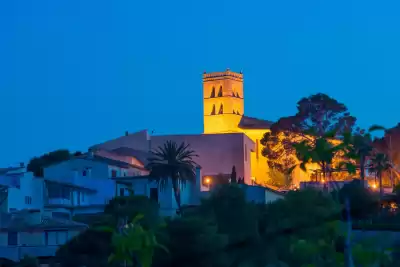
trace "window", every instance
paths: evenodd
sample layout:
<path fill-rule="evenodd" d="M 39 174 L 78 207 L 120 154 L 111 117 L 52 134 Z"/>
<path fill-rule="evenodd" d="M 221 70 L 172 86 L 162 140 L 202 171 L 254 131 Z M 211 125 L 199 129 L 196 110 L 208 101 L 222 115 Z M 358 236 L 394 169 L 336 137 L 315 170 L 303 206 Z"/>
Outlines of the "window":
<path fill-rule="evenodd" d="M 28 205 L 32 204 L 32 197 L 28 196 L 25 196 L 25 204 L 29 204 Z"/>
<path fill-rule="evenodd" d="M 120 196 L 125 196 L 125 188 L 120 188 Z"/>
<path fill-rule="evenodd" d="M 210 97 L 210 98 L 214 98 L 215 96 L 215 87 L 213 87 L 212 90 Z"/>
<path fill-rule="evenodd" d="M 63 199 L 67 199 L 70 200 L 71 198 L 71 191 L 72 193 L 71 189 L 66 187 L 62 186 L 62 197 Z"/>
<path fill-rule="evenodd" d="M 218 97 L 222 97 L 223 96 L 222 87 L 223 86 L 220 86 L 218 94 Z"/>
<path fill-rule="evenodd" d="M 222 104 L 220 105 L 219 114 L 223 114 L 223 105 Z"/>
<path fill-rule="evenodd" d="M 83 176 L 87 176 L 87 170 L 83 170 L 82 175 Z"/>
<path fill-rule="evenodd" d="M 8 245 L 11 246 L 17 246 L 18 244 L 18 233 L 16 232 L 8 232 Z"/>
<path fill-rule="evenodd" d="M 236 113 L 233 109 L 233 114 L 237 114 Z"/>
<path fill-rule="evenodd" d="M 150 188 L 150 199 L 156 201 L 158 204 L 159 199 L 158 190 L 158 188 Z"/>
<path fill-rule="evenodd" d="M 237 98 L 241 98 L 240 97 L 238 93 L 237 91 L 236 96 Z"/>
<path fill-rule="evenodd" d="M 68 239 L 68 232 L 66 231 L 45 231 L 45 244 L 48 245 L 53 246 L 58 245 L 62 245 L 66 243 Z"/>
<path fill-rule="evenodd" d="M 247 144 L 245 144 L 244 147 L 244 156 L 246 163 L 247 161 Z"/>
<path fill-rule="evenodd" d="M 239 111 L 237 111 L 236 115 L 237 113 L 237 115 L 241 115 Z"/>
<path fill-rule="evenodd" d="M 117 171 L 115 170 L 111 170 L 111 177 L 113 178 L 117 177 Z"/>
<path fill-rule="evenodd" d="M 81 201 L 84 202 L 85 200 L 85 192 L 81 192 Z"/>
<path fill-rule="evenodd" d="M 215 105 L 213 105 L 213 109 L 212 110 L 211 115 L 215 115 L 216 113 Z"/>

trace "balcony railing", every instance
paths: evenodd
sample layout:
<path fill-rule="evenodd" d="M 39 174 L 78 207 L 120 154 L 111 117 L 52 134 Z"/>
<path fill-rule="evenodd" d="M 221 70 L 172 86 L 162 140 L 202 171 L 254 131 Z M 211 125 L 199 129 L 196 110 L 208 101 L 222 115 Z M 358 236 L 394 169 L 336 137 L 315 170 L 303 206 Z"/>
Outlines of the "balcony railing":
<path fill-rule="evenodd" d="M 75 205 L 72 199 L 58 198 L 48 198 L 45 202 L 46 205 L 63 205 L 70 206 Z"/>

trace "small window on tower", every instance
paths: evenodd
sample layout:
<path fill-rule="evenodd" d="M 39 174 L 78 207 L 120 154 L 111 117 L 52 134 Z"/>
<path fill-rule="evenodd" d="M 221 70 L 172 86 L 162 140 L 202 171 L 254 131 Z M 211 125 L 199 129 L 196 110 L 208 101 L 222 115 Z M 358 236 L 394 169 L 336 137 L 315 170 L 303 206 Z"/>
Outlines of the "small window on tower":
<path fill-rule="evenodd" d="M 215 87 L 212 87 L 212 91 L 210 97 L 210 98 L 214 98 L 215 96 Z"/>
<path fill-rule="evenodd" d="M 223 114 L 223 106 L 222 103 L 219 110 L 219 114 Z"/>
<path fill-rule="evenodd" d="M 215 105 L 213 105 L 213 109 L 212 110 L 211 115 L 215 115 L 216 114 L 216 110 Z"/>
<path fill-rule="evenodd" d="M 236 115 L 237 113 L 237 115 L 241 115 L 239 111 L 237 111 Z"/>
<path fill-rule="evenodd" d="M 232 92 L 232 96 L 235 97 L 235 92 Z"/>
<path fill-rule="evenodd" d="M 236 93 L 236 97 L 239 98 L 241 97 L 239 95 L 237 91 Z"/>
<path fill-rule="evenodd" d="M 223 95 L 222 90 L 222 86 L 220 86 L 218 94 L 218 97 L 222 97 Z"/>
<path fill-rule="evenodd" d="M 237 114 L 236 113 L 233 109 L 233 114 Z"/>

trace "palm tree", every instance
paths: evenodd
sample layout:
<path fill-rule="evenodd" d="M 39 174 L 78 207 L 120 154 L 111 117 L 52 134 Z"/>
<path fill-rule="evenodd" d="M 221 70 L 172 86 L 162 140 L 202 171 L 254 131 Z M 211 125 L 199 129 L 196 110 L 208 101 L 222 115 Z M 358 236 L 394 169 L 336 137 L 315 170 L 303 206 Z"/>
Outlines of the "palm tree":
<path fill-rule="evenodd" d="M 383 196 L 383 192 L 382 177 L 383 173 L 392 169 L 392 164 L 388 155 L 383 153 L 377 153 L 372 156 L 371 161 L 370 167 L 370 171 L 375 172 L 376 176 L 377 176 L 379 181 L 380 195 L 380 200 L 382 201 Z"/>
<path fill-rule="evenodd" d="M 190 145 L 183 142 L 179 145 L 173 141 L 167 141 L 164 145 L 159 147 L 151 152 L 151 156 L 148 160 L 149 162 L 147 167 L 150 171 L 150 176 L 156 179 L 157 182 L 160 189 L 164 189 L 171 179 L 173 190 L 179 213 L 181 212 L 180 189 L 187 181 L 195 182 L 196 176 L 196 168 L 197 164 L 192 159 L 199 156 L 194 151 L 190 149 Z"/>
<path fill-rule="evenodd" d="M 373 143 L 371 133 L 375 131 L 381 130 L 385 130 L 385 128 L 377 125 L 372 125 L 366 133 L 363 131 L 359 131 L 356 135 L 349 132 L 344 134 L 343 144 L 345 153 L 345 157 L 351 160 L 355 160 L 359 164 L 360 170 L 360 178 L 363 182 L 365 179 L 365 170 L 367 159 L 371 154 L 373 150 Z"/>
<path fill-rule="evenodd" d="M 329 138 L 332 134 L 327 134 L 326 136 L 318 137 L 311 143 L 307 140 L 301 141 L 303 142 L 292 144 L 295 149 L 297 158 L 301 162 L 297 165 L 304 171 L 307 171 L 306 165 L 309 163 L 317 163 L 322 171 L 324 179 L 326 179 L 326 176 L 330 169 L 332 165 L 333 160 L 337 153 L 342 150 L 342 145 L 335 145 L 330 142 Z M 295 166 L 290 169 L 290 173 L 291 171 L 297 166 Z"/>

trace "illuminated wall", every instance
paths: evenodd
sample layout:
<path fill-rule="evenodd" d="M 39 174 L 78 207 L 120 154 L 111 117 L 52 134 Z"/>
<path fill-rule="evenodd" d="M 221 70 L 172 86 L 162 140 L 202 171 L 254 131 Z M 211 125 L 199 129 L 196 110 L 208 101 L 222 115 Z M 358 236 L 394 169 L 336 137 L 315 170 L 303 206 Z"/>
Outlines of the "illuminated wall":
<path fill-rule="evenodd" d="M 239 73 L 235 73 L 228 70 L 224 72 L 216 72 L 208 74 L 206 73 L 203 74 L 203 104 L 204 126 L 204 133 L 214 133 L 237 132 L 236 128 L 240 121 L 241 116 L 244 112 L 243 83 L 243 75 Z"/>

